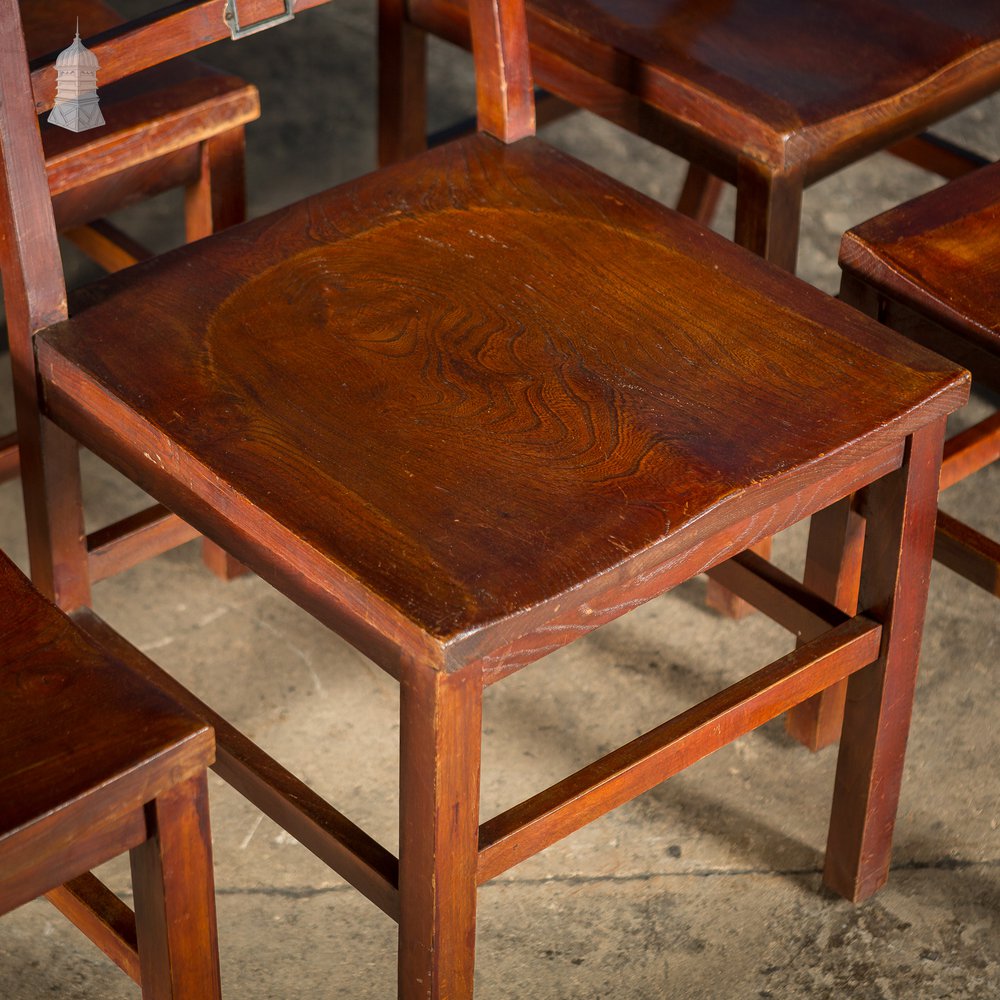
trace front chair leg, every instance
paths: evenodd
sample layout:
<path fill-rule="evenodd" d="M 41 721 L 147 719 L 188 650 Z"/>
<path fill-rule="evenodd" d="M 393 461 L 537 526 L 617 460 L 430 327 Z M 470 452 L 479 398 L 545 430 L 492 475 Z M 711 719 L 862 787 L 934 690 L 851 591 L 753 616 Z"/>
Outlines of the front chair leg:
<path fill-rule="evenodd" d="M 168 790 L 147 806 L 147 819 L 151 834 L 149 839 L 131 852 L 131 862 L 142 995 L 143 1000 L 188 1000 L 193 997 L 214 1000 L 221 995 L 206 776 L 204 772 Z"/>
<path fill-rule="evenodd" d="M 891 847 L 913 700 L 933 548 L 937 490 L 944 435 L 944 419 L 917 431 L 908 441 L 903 467 L 866 488 L 862 500 L 866 527 L 858 610 L 882 622 L 881 656 L 874 663 L 852 675 L 849 682 L 828 839 L 824 881 L 830 889 L 855 902 L 869 898 L 887 880 L 891 856 Z"/>
<path fill-rule="evenodd" d="M 407 1000 L 467 1000 L 472 997 L 475 947 L 482 701 L 482 682 L 475 669 L 449 675 L 415 664 L 401 682 L 400 779 L 400 843 L 399 999 Z"/>

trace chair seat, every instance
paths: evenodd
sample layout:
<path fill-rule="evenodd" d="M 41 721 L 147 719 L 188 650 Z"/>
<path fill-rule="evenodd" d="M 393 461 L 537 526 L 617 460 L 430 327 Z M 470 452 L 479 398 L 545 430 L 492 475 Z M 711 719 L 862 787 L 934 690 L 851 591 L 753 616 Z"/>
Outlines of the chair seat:
<path fill-rule="evenodd" d="M 6 892 L 19 858 L 41 851 L 37 841 L 43 836 L 60 843 L 55 826 L 65 818 L 89 816 L 92 827 L 140 806 L 214 760 L 214 740 L 211 729 L 72 626 L 62 614 L 35 592 L 4 556 L 0 555 L 0 590 L 3 594 L 3 612 L 0 616 L 0 871 L 4 871 Z M 68 857 L 72 851 L 64 833 L 61 852 Z M 35 887 L 31 897 L 52 886 Z"/>
<path fill-rule="evenodd" d="M 528 0 L 528 15 L 537 84 L 578 104 L 589 93 L 594 109 L 615 119 L 604 84 L 665 112 L 676 126 L 731 155 L 748 155 L 780 168 L 806 164 L 808 182 L 938 120 L 1000 86 L 1000 8 L 974 0 L 941 3 L 936 0 L 888 0 L 874 5 L 866 0 L 739 0 L 732 2 L 673 0 Z M 411 0 L 407 11 L 414 22 L 459 44 L 468 46 L 468 0 Z M 727 176 L 733 168 L 719 163 L 720 176 Z"/>
<path fill-rule="evenodd" d="M 569 590 L 579 607 L 583 584 L 662 562 L 798 493 L 826 503 L 821 483 L 859 460 L 901 440 L 929 397 L 955 388 L 956 368 L 691 222 L 533 139 L 508 146 L 481 135 L 444 147 L 123 272 L 93 286 L 68 320 L 38 337 L 40 371 L 51 416 L 88 442 L 108 441 L 108 421 L 136 456 L 127 473 L 203 530 L 209 503 L 233 514 L 225 542 L 260 572 L 274 580 L 266 550 L 281 547 L 296 571 L 279 582 L 315 612 L 337 590 L 337 625 L 350 637 L 376 617 L 387 634 L 431 652 L 530 610 L 552 617 Z"/>
<path fill-rule="evenodd" d="M 1000 358 L 1000 164 L 990 165 L 864 223 L 846 234 L 840 256 L 843 268 L 883 294 L 907 304 L 995 357 Z"/>

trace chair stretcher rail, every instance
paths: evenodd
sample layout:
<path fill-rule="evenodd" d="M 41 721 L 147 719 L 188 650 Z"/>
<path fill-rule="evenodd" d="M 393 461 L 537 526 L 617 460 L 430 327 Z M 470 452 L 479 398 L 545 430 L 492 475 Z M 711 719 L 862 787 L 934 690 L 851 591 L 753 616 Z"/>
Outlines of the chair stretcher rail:
<path fill-rule="evenodd" d="M 78 624 L 104 646 L 127 660 L 139 672 L 213 727 L 216 733 L 217 759 L 213 769 L 228 783 L 392 918 L 399 920 L 398 859 L 376 841 L 155 664 L 115 633 L 88 609 L 82 609 L 73 615 Z"/>
<path fill-rule="evenodd" d="M 865 617 L 858 615 L 681 714 L 481 825 L 477 882 L 486 882 L 616 807 L 628 801 L 821 690 L 874 661 L 879 652 L 882 626 Z"/>

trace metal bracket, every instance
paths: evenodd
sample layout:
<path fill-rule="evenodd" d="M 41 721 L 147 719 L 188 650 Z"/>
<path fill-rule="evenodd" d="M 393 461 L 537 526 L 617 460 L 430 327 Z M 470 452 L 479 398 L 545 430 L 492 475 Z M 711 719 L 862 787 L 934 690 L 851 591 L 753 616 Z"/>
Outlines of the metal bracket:
<path fill-rule="evenodd" d="M 226 0 L 224 18 L 230 30 L 232 40 L 237 40 L 241 38 L 291 20 L 294 16 L 293 12 L 294 0 L 284 0 L 284 12 L 269 18 L 264 19 L 246 27 L 240 27 L 237 4 L 237 0 Z"/>

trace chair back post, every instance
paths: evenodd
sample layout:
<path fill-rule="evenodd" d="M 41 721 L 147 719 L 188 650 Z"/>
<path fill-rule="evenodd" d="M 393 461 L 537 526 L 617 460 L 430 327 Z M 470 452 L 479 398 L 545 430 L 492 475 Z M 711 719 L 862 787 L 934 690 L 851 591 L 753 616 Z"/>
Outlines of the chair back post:
<path fill-rule="evenodd" d="M 524 0 L 470 0 L 471 29 L 476 79 L 478 128 L 508 143 L 535 134 L 535 108 Z"/>
<path fill-rule="evenodd" d="M 15 382 L 19 374 L 34 382 L 31 336 L 40 329 L 67 317 L 66 293 L 40 137 L 27 66 L 27 56 L 17 0 L 0 0 L 0 267 L 2 271 Z"/>
<path fill-rule="evenodd" d="M 41 417 L 33 338 L 38 331 L 67 318 L 67 297 L 38 123 L 34 106 L 18 0 L 0 0 L 0 262 L 12 369 L 21 474 L 32 576 L 38 589 L 68 609 L 89 602 L 89 585 L 82 573 L 86 557 L 76 444 Z"/>

